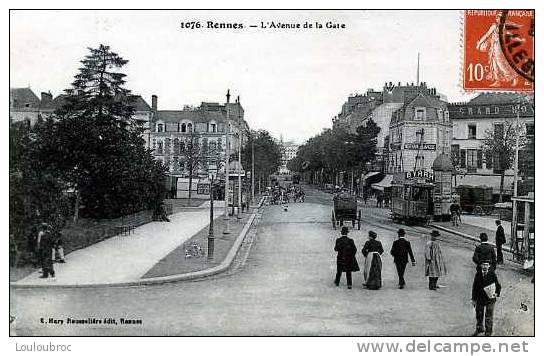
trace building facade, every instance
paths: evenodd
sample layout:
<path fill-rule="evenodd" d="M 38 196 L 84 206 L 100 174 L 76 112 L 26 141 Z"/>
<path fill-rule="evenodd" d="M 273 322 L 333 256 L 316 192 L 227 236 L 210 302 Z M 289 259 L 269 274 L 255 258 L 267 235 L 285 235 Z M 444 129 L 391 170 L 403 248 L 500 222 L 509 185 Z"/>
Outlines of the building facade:
<path fill-rule="evenodd" d="M 230 103 L 230 94 L 225 104 L 203 102 L 197 107 L 186 106 L 181 110 L 158 110 L 158 98 L 153 96 L 152 101 L 153 117 L 150 122 L 149 145 L 155 158 L 165 164 L 168 168 L 171 176 L 179 178 L 189 178 L 192 160 L 198 162 L 192 173 L 193 177 L 202 178 L 207 178 L 210 166 L 217 166 L 222 167 L 226 153 L 227 115 L 230 123 L 230 134 L 229 147 L 231 155 L 237 155 L 239 146 L 247 143 L 249 135 L 249 128 L 244 118 L 244 110 L 239 100 L 234 103 Z"/>
<path fill-rule="evenodd" d="M 299 145 L 298 145 L 291 141 L 285 142 L 282 140 L 280 143 L 282 154 L 281 161 L 281 165 L 279 168 L 279 174 L 287 174 L 291 173 L 287 166 L 290 160 L 296 157 L 298 151 Z"/>
<path fill-rule="evenodd" d="M 498 166 L 496 157 L 486 157 L 482 150 L 482 145 L 486 136 L 493 134 L 502 135 L 507 125 L 519 125 L 519 134 L 528 138 L 534 135 L 534 109 L 532 103 L 532 97 L 523 97 L 513 93 L 482 93 L 470 101 L 463 103 L 452 103 L 448 107 L 453 125 L 452 156 L 454 163 L 459 172 L 455 181 L 456 185 L 468 185 L 475 186 L 484 185 L 493 187 L 494 194 L 499 194 L 501 170 Z M 510 169 L 505 172 L 504 191 L 505 195 L 511 195 L 514 170 Z"/>
<path fill-rule="evenodd" d="M 439 100 L 439 97 L 428 92 L 419 92 L 415 98 L 404 105 L 399 109 L 393 112 L 389 130 L 389 144 L 387 170 L 389 174 L 419 170 L 430 171 L 434 160 L 441 154 L 450 154 L 453 125 L 450 120 L 446 101 Z"/>

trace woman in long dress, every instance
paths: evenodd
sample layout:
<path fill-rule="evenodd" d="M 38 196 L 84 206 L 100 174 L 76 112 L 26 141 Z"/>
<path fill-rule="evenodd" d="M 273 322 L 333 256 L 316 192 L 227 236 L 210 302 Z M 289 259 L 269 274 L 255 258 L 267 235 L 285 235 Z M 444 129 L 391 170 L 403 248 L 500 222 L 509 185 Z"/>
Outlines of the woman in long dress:
<path fill-rule="evenodd" d="M 362 254 L 363 254 L 365 258 L 364 275 L 365 282 L 363 285 L 368 289 L 380 289 L 382 286 L 381 272 L 382 268 L 382 264 L 381 255 L 384 251 L 381 242 L 377 240 L 377 235 L 374 231 L 369 231 L 369 240 L 367 240 L 362 250 Z"/>
<path fill-rule="evenodd" d="M 429 279 L 429 290 L 435 290 L 439 288 L 437 284 L 439 277 L 446 275 L 447 273 L 446 267 L 437 238 L 441 234 L 436 230 L 431 231 L 431 239 L 427 243 L 425 251 L 425 274 Z"/>

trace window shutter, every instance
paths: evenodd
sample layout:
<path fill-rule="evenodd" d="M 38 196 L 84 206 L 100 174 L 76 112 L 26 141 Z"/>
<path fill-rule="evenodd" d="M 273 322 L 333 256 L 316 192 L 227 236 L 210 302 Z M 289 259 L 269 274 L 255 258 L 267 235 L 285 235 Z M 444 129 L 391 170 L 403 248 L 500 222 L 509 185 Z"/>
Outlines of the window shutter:
<path fill-rule="evenodd" d="M 466 168 L 466 151 L 465 149 L 461 149 L 460 152 L 460 167 L 462 168 Z"/>
<path fill-rule="evenodd" d="M 482 168 L 482 163 L 483 157 L 482 150 L 477 150 L 477 168 Z"/>

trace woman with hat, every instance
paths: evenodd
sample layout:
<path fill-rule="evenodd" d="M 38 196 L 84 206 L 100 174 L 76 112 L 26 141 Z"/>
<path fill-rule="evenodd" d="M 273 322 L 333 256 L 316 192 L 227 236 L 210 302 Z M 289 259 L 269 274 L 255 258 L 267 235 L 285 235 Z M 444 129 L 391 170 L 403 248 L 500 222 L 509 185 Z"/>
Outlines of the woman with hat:
<path fill-rule="evenodd" d="M 337 258 L 337 270 L 336 277 L 334 282 L 336 286 L 338 286 L 341 278 L 342 272 L 346 272 L 346 276 L 348 289 L 352 289 L 352 279 L 351 272 L 359 271 L 360 270 L 355 256 L 357 251 L 357 249 L 353 240 L 347 236 L 349 231 L 347 227 L 343 226 L 341 230 L 341 237 L 336 239 L 334 251 L 338 251 Z"/>
<path fill-rule="evenodd" d="M 381 255 L 384 251 L 381 242 L 377 240 L 377 234 L 373 231 L 369 231 L 369 240 L 367 240 L 362 250 L 362 253 L 365 257 L 364 276 L 365 283 L 363 285 L 368 289 L 374 289 L 372 290 L 380 289 L 382 285 L 381 274 L 382 264 Z"/>
<path fill-rule="evenodd" d="M 437 238 L 441 234 L 436 230 L 431 231 L 431 239 L 427 242 L 425 252 L 425 274 L 429 279 L 429 290 L 435 290 L 438 288 L 437 284 L 438 278 L 447 274 L 446 267 Z"/>

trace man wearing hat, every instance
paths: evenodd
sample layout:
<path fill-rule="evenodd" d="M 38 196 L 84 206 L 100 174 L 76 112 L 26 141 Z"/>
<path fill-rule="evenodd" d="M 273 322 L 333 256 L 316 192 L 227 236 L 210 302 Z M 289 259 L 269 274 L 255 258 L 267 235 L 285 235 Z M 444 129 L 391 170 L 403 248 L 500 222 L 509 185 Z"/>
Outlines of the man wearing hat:
<path fill-rule="evenodd" d="M 506 239 L 504 229 L 502 225 L 501 224 L 501 220 L 496 220 L 495 222 L 497 226 L 497 228 L 495 238 L 495 242 L 497 250 L 497 264 L 503 264 L 504 262 L 503 260 L 502 245 L 506 243 Z"/>
<path fill-rule="evenodd" d="M 501 290 L 501 286 L 493 269 L 490 268 L 491 264 L 490 261 L 483 261 L 481 264 L 481 268 L 476 272 L 472 289 L 472 303 L 475 308 L 476 318 L 477 323 L 476 330 L 473 334 L 473 336 L 478 336 L 478 334 L 485 332 L 485 336 L 492 336 L 494 309 L 496 298 L 500 296 Z M 484 326 L 484 319 L 485 321 L 485 329 Z"/>
<path fill-rule="evenodd" d="M 353 240 L 347 236 L 349 231 L 347 227 L 343 226 L 341 230 L 341 237 L 336 239 L 334 251 L 337 251 L 337 271 L 334 283 L 338 287 L 340 282 L 342 272 L 346 272 L 346 277 L 348 289 L 352 289 L 352 277 L 351 272 L 359 271 L 360 270 L 355 256 L 357 251 L 357 249 Z"/>
<path fill-rule="evenodd" d="M 408 263 L 408 257 L 410 257 L 413 266 L 417 265 L 413 254 L 410 242 L 405 239 L 405 232 L 402 228 L 398 230 L 398 239 L 394 241 L 390 252 L 394 259 L 399 279 L 399 288 L 403 289 L 405 285 L 404 275 L 407 263 Z"/>
<path fill-rule="evenodd" d="M 48 278 L 50 274 L 52 278 L 55 277 L 55 273 L 53 267 L 52 253 L 53 247 L 52 227 L 46 223 L 42 223 L 42 227 L 40 232 L 38 235 L 37 245 L 39 253 L 42 270 L 42 276 L 39 278 Z"/>
<path fill-rule="evenodd" d="M 437 284 L 439 278 L 447 274 L 445 262 L 442 255 L 440 246 L 437 239 L 440 235 L 437 230 L 432 230 L 430 241 L 427 242 L 425 252 L 425 274 L 429 280 L 429 290 L 436 290 L 439 288 Z"/>
<path fill-rule="evenodd" d="M 484 261 L 489 261 L 492 269 L 495 270 L 497 262 L 497 257 L 495 253 L 494 247 L 489 243 L 487 234 L 483 231 L 480 235 L 481 244 L 476 247 L 473 256 L 473 261 L 476 265 L 476 268 L 479 269 L 481 265 Z"/>

